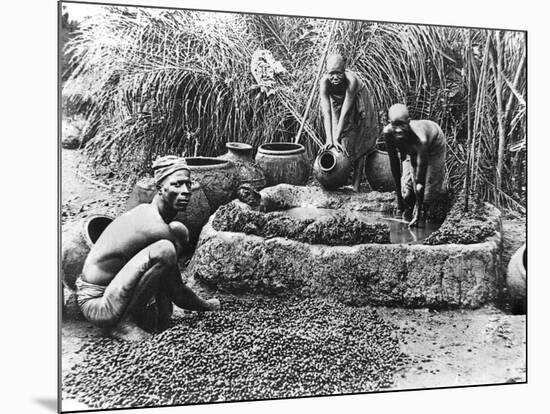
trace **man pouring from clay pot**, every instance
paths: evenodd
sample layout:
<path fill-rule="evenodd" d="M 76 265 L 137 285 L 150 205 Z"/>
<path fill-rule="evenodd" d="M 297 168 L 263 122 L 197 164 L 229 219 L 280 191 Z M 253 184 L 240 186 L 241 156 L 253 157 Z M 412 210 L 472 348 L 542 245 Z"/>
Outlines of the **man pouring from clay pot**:
<path fill-rule="evenodd" d="M 405 219 L 410 220 L 409 227 L 418 226 L 419 221 L 426 210 L 442 200 L 445 194 L 444 186 L 445 170 L 446 139 L 439 125 L 431 120 L 410 120 L 407 107 L 401 103 L 391 106 L 388 113 L 390 123 L 384 127 L 383 134 L 390 161 L 391 169 L 395 184 L 399 210 L 404 212 Z"/>
<path fill-rule="evenodd" d="M 326 143 L 323 150 L 333 147 L 347 154 L 353 165 L 353 190 L 358 192 L 365 164 L 366 155 L 375 145 L 378 132 L 378 123 L 376 114 L 371 100 L 363 82 L 355 73 L 346 69 L 343 57 L 339 54 L 332 54 L 327 57 L 326 73 L 320 79 L 320 106 L 326 138 Z"/>
<path fill-rule="evenodd" d="M 149 338 L 151 332 L 157 332 L 167 328 L 172 312 L 172 302 L 181 308 L 193 310 L 217 310 L 221 306 L 217 299 L 203 300 L 183 283 L 177 262 L 178 256 L 187 248 L 188 232 L 184 225 L 174 220 L 178 212 L 185 210 L 191 198 L 191 173 L 183 157 L 168 156 L 155 160 L 153 167 L 158 192 L 149 204 L 142 204 L 118 217 L 108 225 L 91 249 L 84 265 L 82 273 L 76 283 L 78 304 L 86 319 L 98 326 L 106 328 L 113 337 L 124 340 L 137 341 Z"/>

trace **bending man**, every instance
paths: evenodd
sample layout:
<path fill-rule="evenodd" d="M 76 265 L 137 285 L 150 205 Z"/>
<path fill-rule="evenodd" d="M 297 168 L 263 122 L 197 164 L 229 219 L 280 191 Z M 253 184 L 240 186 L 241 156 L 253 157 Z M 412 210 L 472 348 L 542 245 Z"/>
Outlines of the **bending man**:
<path fill-rule="evenodd" d="M 390 160 L 392 174 L 395 183 L 399 210 L 405 211 L 405 216 L 410 217 L 412 209 L 412 219 L 409 224 L 410 227 L 417 226 L 425 208 L 429 204 L 438 201 L 440 196 L 444 193 L 443 185 L 445 173 L 446 140 L 439 125 L 429 120 L 410 120 L 407 107 L 401 104 L 396 104 L 389 108 L 389 117 L 390 123 L 384 127 L 383 133 Z M 401 173 L 401 162 L 403 166 L 403 173 Z"/>
<path fill-rule="evenodd" d="M 325 149 L 334 146 L 341 151 L 345 151 L 353 163 L 353 189 L 358 192 L 363 172 L 367 153 L 374 147 L 379 129 L 377 118 L 372 102 L 363 83 L 356 74 L 345 69 L 345 64 L 341 55 L 335 54 L 327 57 L 327 72 L 320 80 L 320 105 L 326 137 Z"/>
<path fill-rule="evenodd" d="M 149 204 L 141 204 L 117 218 L 106 228 L 92 248 L 85 262 L 81 277 L 76 281 L 78 303 L 86 319 L 99 326 L 107 328 L 112 336 L 120 339 L 136 341 L 148 338 L 150 334 L 143 329 L 158 331 L 166 328 L 172 313 L 172 302 L 182 308 L 194 310 L 218 310 L 220 305 L 217 299 L 206 301 L 200 298 L 189 288 L 183 284 L 176 259 L 186 245 L 189 233 L 184 225 L 173 220 L 178 212 L 186 209 L 191 196 L 190 171 L 184 159 L 168 155 L 156 161 L 153 165 L 158 192 Z"/>

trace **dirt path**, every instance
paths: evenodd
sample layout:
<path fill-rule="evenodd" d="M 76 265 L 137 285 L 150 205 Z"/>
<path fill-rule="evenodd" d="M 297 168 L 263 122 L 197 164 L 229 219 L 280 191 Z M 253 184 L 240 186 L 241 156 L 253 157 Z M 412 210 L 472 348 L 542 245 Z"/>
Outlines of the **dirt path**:
<path fill-rule="evenodd" d="M 471 311 L 428 312 L 424 310 L 393 310 L 385 312 L 388 319 L 399 326 L 403 352 L 411 358 L 410 364 L 396 375 L 394 389 L 408 389 L 519 382 L 525 382 L 525 349 L 525 316 L 507 315 L 492 307 Z"/>
<path fill-rule="evenodd" d="M 124 203 L 130 189 L 125 183 L 117 182 L 110 177 L 108 172 L 105 172 L 98 177 L 87 166 L 85 162 L 85 155 L 79 150 L 62 149 L 62 178 L 61 182 L 62 204 L 62 224 L 84 217 L 94 212 L 99 212 L 112 215 L 116 215 L 123 211 Z"/>

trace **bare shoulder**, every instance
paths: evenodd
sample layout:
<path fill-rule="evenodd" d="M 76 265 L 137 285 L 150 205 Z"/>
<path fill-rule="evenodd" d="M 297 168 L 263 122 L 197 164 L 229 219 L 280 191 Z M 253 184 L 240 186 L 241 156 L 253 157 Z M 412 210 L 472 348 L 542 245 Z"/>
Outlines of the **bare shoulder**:
<path fill-rule="evenodd" d="M 411 120 L 410 123 L 411 128 L 416 135 L 422 140 L 430 141 L 434 138 L 438 136 L 441 131 L 440 127 L 435 121 L 429 120 L 424 119 L 422 120 Z"/>
<path fill-rule="evenodd" d="M 168 225 L 164 222 L 157 209 L 152 204 L 142 204 L 118 217 L 113 224 L 116 224 L 117 230 L 128 237 L 135 238 L 155 239 L 153 238 L 161 237 L 168 232 Z"/>

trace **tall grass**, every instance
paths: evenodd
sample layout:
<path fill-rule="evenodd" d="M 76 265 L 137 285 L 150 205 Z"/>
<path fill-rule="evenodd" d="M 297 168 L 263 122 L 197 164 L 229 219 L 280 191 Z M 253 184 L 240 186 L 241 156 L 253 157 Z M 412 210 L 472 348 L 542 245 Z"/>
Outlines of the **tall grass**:
<path fill-rule="evenodd" d="M 87 106 L 86 148 L 96 163 L 109 164 L 120 177 L 134 178 L 147 170 L 151 160 L 160 154 L 219 155 L 227 141 L 241 141 L 257 146 L 264 142 L 292 140 L 298 131 L 310 92 L 314 91 L 313 108 L 308 114 L 300 139 L 312 156 L 324 140 L 318 105 L 318 92 L 314 77 L 333 22 L 324 19 L 232 14 L 111 7 L 105 13 L 81 22 L 79 33 L 69 41 L 65 50 L 71 57 L 71 73 L 64 87 L 64 94 Z M 525 205 L 524 178 L 525 106 L 525 39 L 523 33 L 494 31 L 350 21 L 339 21 L 328 50 L 346 55 L 348 67 L 362 78 L 371 94 L 382 126 L 385 122 L 387 107 L 396 102 L 407 103 L 413 118 L 428 118 L 440 123 L 448 139 L 447 182 L 457 192 L 464 184 L 466 170 L 471 173 L 470 187 L 490 201 L 517 209 Z M 286 70 L 268 94 L 256 83 L 249 69 L 252 55 L 256 49 L 268 49 Z M 502 119 L 499 131 L 498 116 Z"/>

